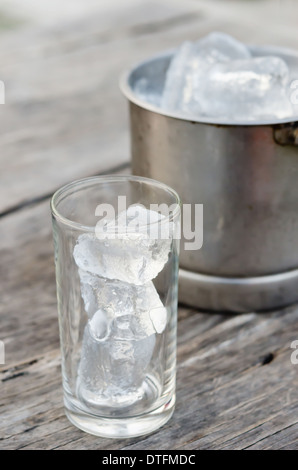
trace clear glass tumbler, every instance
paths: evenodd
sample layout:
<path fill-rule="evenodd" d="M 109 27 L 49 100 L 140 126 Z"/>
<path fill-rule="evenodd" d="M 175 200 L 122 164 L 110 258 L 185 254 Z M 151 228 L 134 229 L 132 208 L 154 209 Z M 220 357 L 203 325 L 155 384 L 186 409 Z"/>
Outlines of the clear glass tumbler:
<path fill-rule="evenodd" d="M 116 437 L 129 437 L 143 435 L 155 430 L 167 422 L 174 410 L 175 400 L 175 379 L 178 263 L 180 232 L 180 201 L 175 191 L 165 185 L 153 180 L 131 176 L 107 176 L 89 178 L 74 182 L 55 192 L 51 203 L 55 252 L 56 275 L 65 409 L 69 420 L 80 429 L 99 436 Z"/>

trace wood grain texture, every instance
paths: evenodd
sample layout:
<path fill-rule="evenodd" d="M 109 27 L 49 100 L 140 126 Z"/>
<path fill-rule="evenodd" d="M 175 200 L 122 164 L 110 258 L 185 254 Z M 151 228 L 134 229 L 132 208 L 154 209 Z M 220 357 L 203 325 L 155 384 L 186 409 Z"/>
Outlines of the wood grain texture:
<path fill-rule="evenodd" d="M 59 186 L 73 179 L 105 172 L 128 172 L 129 152 L 126 104 L 118 89 L 118 78 L 121 71 L 136 62 L 163 49 L 171 48 L 186 39 L 194 39 L 213 30 L 227 31 L 248 42 L 271 43 L 296 47 L 297 3 L 288 22 L 280 15 L 280 26 L 272 29 L 272 20 L 279 15 L 276 9 L 268 10 L 268 0 L 258 0 L 258 14 L 253 14 L 248 2 L 212 1 L 163 2 L 128 0 L 115 10 L 104 11 L 42 27 L 33 24 L 17 26 L 13 31 L 1 34 L 0 50 L 1 76 L 6 85 L 6 105 L 0 108 L 1 129 L 0 137 L 0 339 L 5 342 L 6 364 L 0 368 L 0 449 L 235 449 L 298 449 L 297 375 L 298 367 L 291 364 L 291 342 L 298 339 L 298 306 L 262 315 L 253 313 L 236 316 L 203 313 L 181 306 L 179 310 L 177 388 L 177 406 L 174 416 L 166 426 L 149 436 L 126 440 L 100 439 L 82 432 L 68 422 L 63 410 L 57 313 L 49 196 Z"/>
<path fill-rule="evenodd" d="M 260 6 L 260 15 L 256 15 L 245 1 L 236 9 L 235 2 L 229 2 L 229 9 L 219 0 L 215 2 L 164 2 L 162 8 L 160 2 L 148 1 L 116 9 L 113 14 L 105 15 L 99 12 L 80 21 L 60 23 L 55 27 L 19 30 L 13 34 L 2 35 L 0 46 L 1 78 L 6 86 L 6 105 L 0 108 L 1 129 L 0 134 L 0 212 L 43 194 L 47 194 L 68 181 L 92 174 L 108 168 L 107 161 L 116 165 L 129 160 L 128 126 L 125 100 L 121 95 L 118 84 L 120 73 L 137 62 L 164 49 L 175 47 L 186 39 L 195 39 L 213 30 L 227 31 L 250 43 L 276 43 L 289 46 L 296 45 L 296 27 L 272 28 L 272 20 L 278 16 L 278 11 Z M 289 18 L 297 18 L 297 4 Z"/>
<path fill-rule="evenodd" d="M 2 368 L 0 376 L 1 398 L 0 448 L 21 448 L 44 449 L 62 448 L 109 449 L 201 449 L 287 447 L 288 442 L 285 436 L 280 442 L 279 437 L 289 434 L 289 446 L 295 446 L 297 435 L 297 367 L 290 363 L 291 342 L 297 338 L 298 307 L 293 307 L 282 311 L 263 315 L 251 314 L 236 316 L 205 314 L 181 307 L 179 314 L 178 350 L 177 407 L 173 418 L 167 426 L 148 437 L 126 441 L 101 439 L 86 435 L 69 424 L 64 415 L 62 404 L 60 362 L 52 242 L 49 209 L 49 200 L 0 219 L 2 271 L 0 293 L 2 311 L 1 324 L 1 338 L 5 341 L 7 365 Z M 3 270 L 3 266 L 10 266 L 9 272 Z M 263 365 L 271 358 L 270 353 L 274 357 L 270 363 Z"/>
<path fill-rule="evenodd" d="M 289 448 L 295 448 L 297 436 L 297 370 L 290 362 L 290 343 L 295 337 L 294 328 L 297 323 L 298 309 L 295 307 L 282 312 L 263 315 L 250 314 L 234 317 L 194 313 L 181 319 L 179 325 L 177 396 L 176 412 L 170 422 L 160 430 L 146 437 L 126 440 L 113 440 L 97 438 L 83 433 L 69 424 L 63 413 L 62 402 L 59 349 L 55 349 L 5 369 L 1 373 L 1 403 L 5 410 L 1 415 L 0 436 L 1 448 L 60 449 L 143 449 L 153 450 L 180 449 L 204 449 Z M 38 327 L 40 334 L 48 335 L 48 330 L 40 321 Z M 263 366 L 268 353 L 275 355 L 273 361 Z M 36 338 L 36 350 L 42 350 L 43 344 Z"/>

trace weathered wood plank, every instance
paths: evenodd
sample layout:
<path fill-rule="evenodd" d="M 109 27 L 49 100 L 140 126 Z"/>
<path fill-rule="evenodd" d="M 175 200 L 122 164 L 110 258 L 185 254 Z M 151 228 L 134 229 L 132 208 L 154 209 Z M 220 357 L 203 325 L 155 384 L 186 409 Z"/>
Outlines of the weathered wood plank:
<path fill-rule="evenodd" d="M 14 448 L 49 449 L 53 448 L 74 449 L 148 449 L 152 450 L 171 449 L 205 449 L 246 448 L 255 446 L 259 448 L 287 446 L 287 438 L 279 440 L 279 434 L 290 433 L 289 445 L 294 449 L 297 436 L 297 417 L 295 412 L 297 400 L 297 372 L 290 362 L 289 346 L 295 335 L 293 328 L 297 321 L 298 311 L 297 307 L 278 313 L 274 313 L 264 316 L 251 314 L 230 318 L 219 315 L 196 314 L 179 321 L 177 407 L 173 418 L 165 427 L 149 436 L 130 440 L 113 440 L 96 438 L 83 433 L 67 423 L 61 405 L 61 384 L 59 362 L 59 350 L 55 350 L 18 369 L 2 372 L 1 399 L 6 408 L 0 424 L 0 448 Z M 276 356 L 270 364 L 262 365 L 269 350 Z M 259 340 L 254 342 L 257 331 Z M 15 390 L 22 390 L 21 395 Z"/>
<path fill-rule="evenodd" d="M 279 445 L 278 440 L 272 441 L 270 437 L 292 426 L 295 435 L 296 416 L 293 411 L 297 400 L 297 387 L 296 368 L 290 364 L 290 344 L 296 337 L 295 326 L 297 322 L 298 311 L 297 307 L 265 315 L 252 314 L 235 316 L 202 314 L 189 309 L 181 309 L 178 340 L 178 382 L 177 409 L 173 420 L 159 432 L 145 438 L 126 441 L 98 439 L 80 432 L 68 423 L 62 409 L 62 402 L 58 331 L 52 240 L 49 207 L 49 200 L 0 219 L 1 255 L 2 262 L 0 291 L 1 305 L 1 339 L 5 341 L 7 365 L 2 368 L 0 408 L 1 412 L 0 435 L 0 448 L 132 448 L 160 449 L 179 448 L 241 448 L 257 445 Z M 274 355 L 274 361 L 265 366 L 261 366 L 269 352 Z"/>
<path fill-rule="evenodd" d="M 223 449 L 227 447 L 243 449 L 264 436 L 278 448 L 280 442 L 273 436 L 280 430 L 298 422 L 295 411 L 297 407 L 297 371 L 290 361 L 290 344 L 295 335 L 294 326 L 298 316 L 297 306 L 283 312 L 270 314 L 265 316 L 252 314 L 235 317 L 217 325 L 203 333 L 196 334 L 196 327 L 200 322 L 200 313 L 180 325 L 179 337 L 178 388 L 177 409 L 172 425 L 164 429 L 162 436 L 152 435 L 142 442 L 143 449 L 164 449 L 171 448 L 169 442 L 175 449 Z M 264 359 L 270 351 L 276 358 L 269 364 L 263 366 Z M 293 427 L 292 441 L 297 440 L 298 436 Z M 136 450 L 137 445 L 124 447 Z M 188 335 L 187 342 L 184 334 Z"/>
<path fill-rule="evenodd" d="M 161 18 L 154 27 L 158 33 L 166 26 L 170 29 L 183 20 L 175 10 L 163 7 L 158 9 L 145 2 L 143 7 L 136 10 L 137 18 L 124 5 L 113 22 L 108 22 L 108 29 L 103 30 L 104 18 L 99 14 L 91 21 L 83 21 L 79 28 L 76 23 L 58 31 L 52 30 L 18 33 L 18 39 L 4 40 L 0 46 L 1 78 L 6 86 L 6 105 L 0 108 L 1 131 L 0 136 L 0 179 L 0 211 L 47 193 L 65 182 L 105 170 L 108 165 L 116 165 L 129 160 L 129 148 L 126 103 L 119 90 L 118 82 L 121 72 L 135 60 L 143 57 L 136 43 L 143 30 L 136 27 L 141 17 L 154 26 L 158 10 L 161 10 Z M 158 40 L 154 35 L 154 43 L 143 41 L 145 48 L 142 54 L 147 54 L 157 48 Z M 189 13 L 186 19 L 191 20 Z"/>
<path fill-rule="evenodd" d="M 0 47 L 1 77 L 7 86 L 7 104 L 0 109 L 0 213 L 15 207 L 15 212 L 0 218 L 0 309 L 0 339 L 5 341 L 7 364 L 0 369 L 0 449 L 222 449 L 298 449 L 297 386 L 297 367 L 290 363 L 290 343 L 297 339 L 298 306 L 264 315 L 251 314 L 236 316 L 205 314 L 183 307 L 179 309 L 177 407 L 173 418 L 166 426 L 151 435 L 137 439 L 121 440 L 100 439 L 81 432 L 68 422 L 63 410 L 53 253 L 48 194 L 69 180 L 105 171 L 129 160 L 128 131 L 125 103 L 118 89 L 118 77 L 121 71 L 132 63 L 159 51 L 177 45 L 187 38 L 194 39 L 215 29 L 229 32 L 248 42 L 271 43 L 296 47 L 297 4 L 292 6 L 289 21 L 285 22 L 284 10 L 268 9 L 268 1 L 260 0 L 257 5 L 259 14 L 246 2 L 219 1 L 157 2 L 130 0 L 130 9 L 126 4 L 115 12 L 111 11 L 41 29 L 29 26 L 14 33 L 2 34 Z M 280 20 L 280 27 L 272 27 L 272 19 Z M 43 197 L 45 201 L 34 204 L 28 201 Z M 27 201 L 29 206 L 17 210 L 19 205 Z"/>
<path fill-rule="evenodd" d="M 284 428 L 279 430 L 275 430 L 273 435 L 269 435 L 261 439 L 255 444 L 249 446 L 245 449 L 254 450 L 297 450 L 298 448 L 297 440 L 298 430 L 298 425 L 296 421 L 295 423 L 291 424 L 288 423 Z M 293 409 L 293 413 L 297 410 Z"/>
<path fill-rule="evenodd" d="M 91 18 L 82 19 L 80 23 L 75 22 L 41 30 L 22 30 L 14 35 L 3 35 L 0 47 L 1 78 L 6 84 L 6 105 L 0 108 L 1 129 L 0 136 L 0 212 L 27 200 L 46 194 L 68 181 L 104 170 L 108 160 L 115 165 L 129 160 L 128 126 L 125 101 L 122 97 L 118 87 L 118 79 L 121 72 L 132 64 L 150 55 L 177 45 L 186 39 L 195 39 L 215 29 L 229 32 L 248 42 L 273 42 L 283 45 L 296 46 L 296 25 L 273 30 L 270 21 L 272 10 L 261 9 L 262 15 L 256 15 L 254 10 L 248 9 L 245 1 L 239 11 L 234 7 L 230 10 L 220 2 L 209 2 L 187 2 L 179 5 L 175 2 L 144 2 L 132 10 L 123 5 L 114 15 L 109 14 L 105 25 L 105 15 L 99 12 Z M 254 12 L 254 22 L 248 13 Z"/>
<path fill-rule="evenodd" d="M 295 446 L 296 432 L 297 372 L 290 362 L 290 343 L 296 339 L 297 307 L 264 315 L 251 314 L 236 316 L 202 314 L 190 309 L 181 309 L 178 340 L 178 379 L 177 410 L 171 422 L 160 431 L 145 438 L 126 441 L 98 439 L 80 432 L 68 423 L 62 409 L 58 330 L 51 228 L 50 223 L 49 200 L 19 211 L 0 220 L 1 260 L 0 283 L 1 312 L 1 339 L 5 340 L 7 364 L 2 368 L 0 408 L 1 412 L 0 437 L 0 448 L 91 448 L 193 449 L 248 448 L 255 445 L 259 447 L 287 445 L 283 438 L 279 445 L 279 436 L 292 429 L 290 447 Z M 267 365 L 262 366 L 269 354 L 273 354 L 274 360 Z"/>
<path fill-rule="evenodd" d="M 296 337 L 295 326 L 297 322 L 298 311 L 297 307 L 266 315 L 251 314 L 232 317 L 227 316 L 202 314 L 186 309 L 181 311 L 178 340 L 178 384 L 177 409 L 173 420 L 159 432 L 145 438 L 128 441 L 115 441 L 98 439 L 82 433 L 69 424 L 63 414 L 61 394 L 61 380 L 59 362 L 59 348 L 51 233 L 48 200 L 0 220 L 2 266 L 10 266 L 9 271 L 2 269 L 1 276 L 0 296 L 2 304 L 1 327 L 1 336 L 7 347 L 7 364 L 1 374 L 1 422 L 0 426 L 1 448 L 132 448 L 158 449 L 181 448 L 242 448 L 254 445 L 279 445 L 279 440 L 272 441 L 270 437 L 296 423 L 297 381 L 296 368 L 290 364 L 290 344 Z M 273 352 L 275 359 L 269 364 L 263 367 L 264 357 Z"/>

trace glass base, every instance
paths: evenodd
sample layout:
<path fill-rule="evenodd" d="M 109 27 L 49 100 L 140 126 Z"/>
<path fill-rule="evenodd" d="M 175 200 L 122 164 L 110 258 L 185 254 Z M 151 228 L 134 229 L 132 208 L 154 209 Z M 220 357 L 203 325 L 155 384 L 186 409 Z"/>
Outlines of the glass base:
<path fill-rule="evenodd" d="M 146 414 L 139 415 L 135 417 L 123 418 L 104 418 L 93 415 L 77 410 L 65 408 L 66 415 L 73 425 L 86 432 L 100 437 L 117 438 L 128 438 L 141 436 L 155 431 L 168 422 L 174 412 L 175 402 L 175 395 L 173 395 L 169 402 L 157 409 Z"/>

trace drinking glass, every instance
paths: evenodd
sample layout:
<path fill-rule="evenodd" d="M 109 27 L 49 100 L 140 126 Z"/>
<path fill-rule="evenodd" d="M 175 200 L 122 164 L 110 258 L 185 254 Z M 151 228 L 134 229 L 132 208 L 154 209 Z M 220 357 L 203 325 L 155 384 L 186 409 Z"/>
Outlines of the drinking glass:
<path fill-rule="evenodd" d="M 66 185 L 55 193 L 51 202 L 54 241 L 58 307 L 65 411 L 70 421 L 79 428 L 95 435 L 111 437 L 129 437 L 143 435 L 155 430 L 167 422 L 174 411 L 175 391 L 178 258 L 180 234 L 180 201 L 175 191 L 162 183 L 145 178 L 130 176 L 106 176 L 82 179 Z"/>

